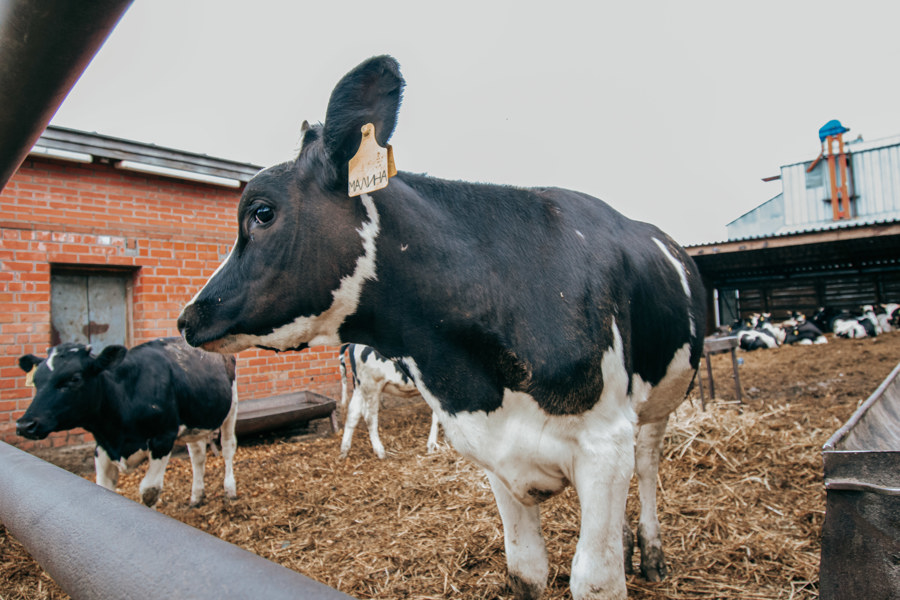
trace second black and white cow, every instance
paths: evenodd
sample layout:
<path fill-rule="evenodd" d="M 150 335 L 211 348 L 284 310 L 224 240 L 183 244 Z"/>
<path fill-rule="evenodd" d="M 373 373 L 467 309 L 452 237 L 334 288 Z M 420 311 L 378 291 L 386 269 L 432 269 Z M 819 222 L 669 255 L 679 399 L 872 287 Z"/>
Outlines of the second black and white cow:
<path fill-rule="evenodd" d="M 558 188 L 522 188 L 448 181 L 401 171 L 384 188 L 349 197 L 348 189 L 370 182 L 386 183 L 387 169 L 350 181 L 348 164 L 360 146 L 363 127 L 371 123 L 377 143 L 383 148 L 394 130 L 404 83 L 395 60 L 381 55 L 364 62 L 344 76 L 332 92 L 323 126 L 303 127 L 303 142 L 296 160 L 266 169 L 247 184 L 238 206 L 238 238 L 228 258 L 183 311 L 177 324 L 189 343 L 214 351 L 235 352 L 252 346 L 281 350 L 347 342 L 367 344 L 402 364 L 438 418 L 453 448 L 485 469 L 503 521 L 509 584 L 516 598 L 538 598 L 550 573 L 539 517 L 540 502 L 573 484 L 581 506 L 581 527 L 569 583 L 575 600 L 625 598 L 622 544 L 629 481 L 636 469 L 641 502 L 639 533 L 642 573 L 652 580 L 667 574 L 656 511 L 657 468 L 668 415 L 683 401 L 697 369 L 703 346 L 706 296 L 698 270 L 689 255 L 658 227 L 628 219 L 595 197 Z"/>
<path fill-rule="evenodd" d="M 411 378 L 398 363 L 384 357 L 371 347 L 358 344 L 346 344 L 341 346 L 339 354 L 339 364 L 342 390 L 341 407 L 345 417 L 345 426 L 342 438 L 340 456 L 346 458 L 351 448 L 354 431 L 361 417 L 365 420 L 373 450 L 378 458 L 385 459 L 385 450 L 379 434 L 379 412 L 384 393 L 403 398 L 412 398 L 421 396 Z M 426 447 L 429 453 L 437 450 L 437 441 L 439 426 L 437 415 L 432 411 L 432 423 Z M 349 357 L 353 384 L 353 391 L 348 403 L 349 381 L 345 359 L 345 355 Z"/>
<path fill-rule="evenodd" d="M 191 348 L 180 338 L 167 338 L 144 343 L 129 350 L 119 345 L 107 346 L 95 357 L 87 345 L 66 343 L 51 348 L 46 359 L 29 354 L 19 358 L 19 365 L 25 372 L 33 372 L 35 397 L 23 416 L 17 422 L 17 434 L 30 439 L 44 439 L 51 433 L 80 427 L 90 432 L 96 440 L 95 459 L 96 483 L 114 492 L 120 470 L 136 465 L 149 455 L 150 464 L 139 488 L 143 504 L 154 506 L 163 488 L 164 474 L 176 439 L 187 444 L 193 471 L 190 505 L 198 505 L 203 497 L 207 443 L 213 431 L 220 428 L 222 451 L 225 463 L 225 491 L 228 498 L 237 496 L 232 462 L 236 447 L 235 427 L 237 412 L 234 357 L 217 355 Z"/>

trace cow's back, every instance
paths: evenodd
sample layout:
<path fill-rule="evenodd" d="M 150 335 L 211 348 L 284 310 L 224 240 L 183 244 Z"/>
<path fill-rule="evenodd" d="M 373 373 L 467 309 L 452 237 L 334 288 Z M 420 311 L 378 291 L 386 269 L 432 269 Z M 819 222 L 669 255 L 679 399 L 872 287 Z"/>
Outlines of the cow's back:
<path fill-rule="evenodd" d="M 232 404 L 232 387 L 235 377 L 235 358 L 231 355 L 220 355 L 192 348 L 179 337 L 157 339 L 131 349 L 117 372 L 118 380 L 135 382 L 131 391 L 135 404 L 146 404 L 150 398 L 172 408 L 178 416 L 178 424 L 197 429 L 215 429 L 222 423 Z"/>
<path fill-rule="evenodd" d="M 376 281 L 364 291 L 363 302 L 396 315 L 397 329 L 380 333 L 381 350 L 390 356 L 403 356 L 413 344 L 420 351 L 415 358 L 428 383 L 447 404 L 447 410 L 493 410 L 499 406 L 503 389 L 528 391 L 549 414 L 578 414 L 593 407 L 603 389 L 602 356 L 614 343 L 613 324 L 622 337 L 627 370 L 653 385 L 661 380 L 676 352 L 688 344 L 693 366 L 698 363 L 702 345 L 705 294 L 694 262 L 676 243 L 654 226 L 628 219 L 600 200 L 581 193 L 555 188 L 524 189 L 493 185 L 452 182 L 402 173 L 393 190 L 393 197 L 379 206 L 382 217 L 380 268 L 391 285 L 380 288 Z M 429 364 L 439 359 L 441 371 L 457 371 L 457 378 L 429 377 Z M 433 336 L 407 324 L 417 319 L 436 324 Z M 357 316 L 350 316 L 341 332 L 354 337 Z M 422 214 L 411 230 L 400 214 Z M 371 322 L 368 314 L 360 314 L 360 326 Z M 451 272 L 439 267 L 446 263 L 455 265 Z"/>

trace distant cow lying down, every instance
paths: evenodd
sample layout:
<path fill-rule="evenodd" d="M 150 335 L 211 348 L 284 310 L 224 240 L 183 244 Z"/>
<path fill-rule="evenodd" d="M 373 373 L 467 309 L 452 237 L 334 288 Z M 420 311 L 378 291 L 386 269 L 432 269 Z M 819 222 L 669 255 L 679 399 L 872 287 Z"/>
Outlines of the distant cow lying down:
<path fill-rule="evenodd" d="M 340 371 L 342 391 L 341 402 L 341 409 L 345 416 L 345 427 L 341 444 L 341 458 L 346 458 L 351 448 L 353 435 L 361 415 L 365 420 L 374 452 L 380 458 L 385 458 L 385 450 L 379 436 L 378 414 L 384 392 L 392 395 L 407 398 L 420 396 L 419 392 L 409 376 L 398 363 L 384 357 L 371 347 L 357 344 L 345 344 L 340 347 Z M 428 453 L 437 450 L 438 423 L 437 415 L 432 411 L 432 422 L 427 444 Z M 348 381 L 345 354 L 349 355 L 354 387 L 348 406 Z"/>
<path fill-rule="evenodd" d="M 192 463 L 193 477 L 190 505 L 198 505 L 203 499 L 207 442 L 215 429 L 221 429 L 221 443 L 225 464 L 224 488 L 228 498 L 237 496 L 232 462 L 236 447 L 235 427 L 237 412 L 234 357 L 209 353 L 191 348 L 179 337 L 151 341 L 129 350 L 119 345 L 106 346 L 98 356 L 92 355 L 90 346 L 67 343 L 51 348 L 46 359 L 29 354 L 19 358 L 19 366 L 28 373 L 35 369 L 33 377 L 36 394 L 25 414 L 17 421 L 17 435 L 36 440 L 44 439 L 52 432 L 82 427 L 96 439 L 95 457 L 96 483 L 115 492 L 119 471 L 135 466 L 149 455 L 150 465 L 139 487 L 143 504 L 154 506 L 163 488 L 164 474 L 176 440 L 186 443 Z"/>

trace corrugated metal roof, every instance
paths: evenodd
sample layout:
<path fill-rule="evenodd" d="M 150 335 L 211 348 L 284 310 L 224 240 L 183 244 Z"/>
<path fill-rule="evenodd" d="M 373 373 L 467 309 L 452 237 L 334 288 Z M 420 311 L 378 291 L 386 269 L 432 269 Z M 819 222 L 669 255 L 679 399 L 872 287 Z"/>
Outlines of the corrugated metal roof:
<path fill-rule="evenodd" d="M 239 183 L 248 181 L 263 168 L 256 165 L 212 157 L 205 154 L 195 153 L 88 132 L 54 126 L 48 126 L 36 143 L 30 154 L 51 156 L 62 159 L 89 162 L 95 158 L 118 164 L 125 163 L 136 171 L 143 165 L 149 166 L 147 170 L 155 168 L 157 173 L 176 178 L 196 179 L 192 174 L 207 176 L 210 183 L 217 183 L 215 179 L 229 180 Z"/>
<path fill-rule="evenodd" d="M 806 172 L 813 160 L 781 166 L 782 196 L 781 213 L 767 206 L 774 206 L 771 199 L 727 224 L 729 240 L 784 235 L 900 221 L 900 135 L 869 142 L 858 141 L 845 144 L 850 169 L 852 220 L 834 222 L 830 198 L 831 188 L 827 160 L 818 160 L 812 172 Z"/>

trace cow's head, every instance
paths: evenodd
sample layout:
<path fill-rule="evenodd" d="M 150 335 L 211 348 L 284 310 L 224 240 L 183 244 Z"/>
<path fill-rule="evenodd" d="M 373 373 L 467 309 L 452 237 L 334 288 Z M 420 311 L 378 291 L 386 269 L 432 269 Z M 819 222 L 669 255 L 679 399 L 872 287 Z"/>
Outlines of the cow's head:
<path fill-rule="evenodd" d="M 364 280 L 375 278 L 375 238 L 378 234 L 378 218 L 370 196 L 348 198 L 348 163 L 360 146 L 362 126 L 373 123 L 379 145 L 385 146 L 394 129 L 404 83 L 395 59 L 385 56 L 369 59 L 344 76 L 332 92 L 323 125 L 310 127 L 304 122 L 302 146 L 296 160 L 264 170 L 247 183 L 238 207 L 238 236 L 231 253 L 193 300 L 186 306 L 178 320 L 179 329 L 189 344 L 228 354 L 254 346 L 281 350 L 302 348 L 312 344 L 337 344 L 340 323 L 356 310 Z"/>
<path fill-rule="evenodd" d="M 36 390 L 34 399 L 25 413 L 17 422 L 16 430 L 18 435 L 31 439 L 42 439 L 54 431 L 61 431 L 83 426 L 86 416 L 92 413 L 99 401 L 94 382 L 100 373 L 117 365 L 124 357 L 127 351 L 125 347 L 116 345 L 107 346 L 98 356 L 92 356 L 89 346 L 65 343 L 50 349 L 46 360 L 31 354 L 21 356 L 18 361 L 21 369 L 30 373 L 34 368 L 33 381 Z"/>

